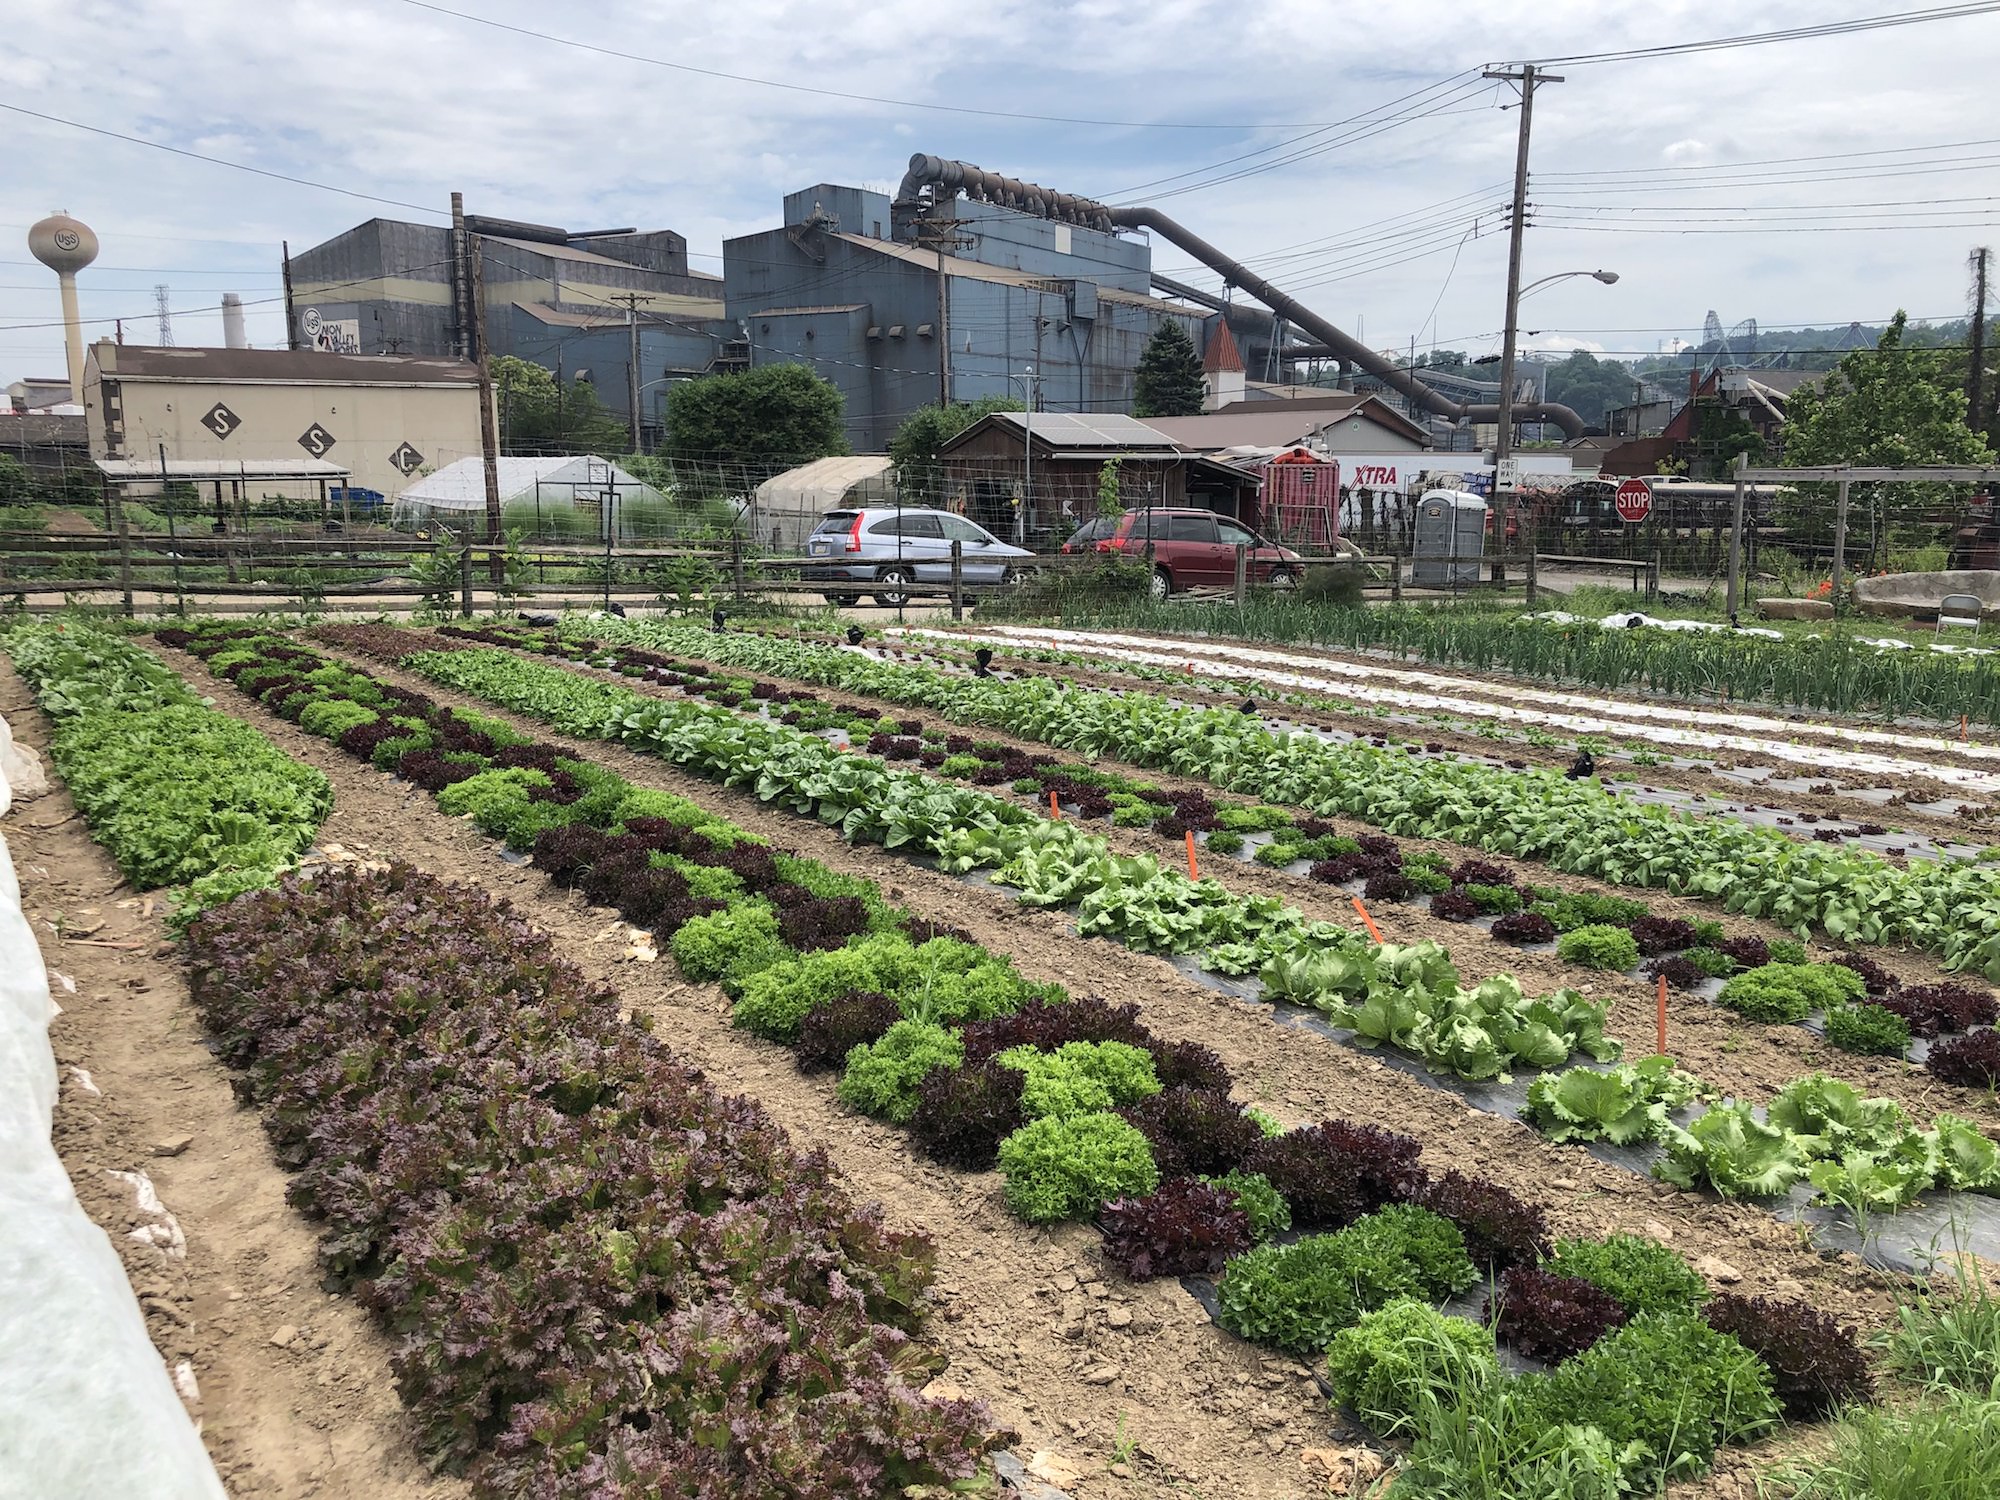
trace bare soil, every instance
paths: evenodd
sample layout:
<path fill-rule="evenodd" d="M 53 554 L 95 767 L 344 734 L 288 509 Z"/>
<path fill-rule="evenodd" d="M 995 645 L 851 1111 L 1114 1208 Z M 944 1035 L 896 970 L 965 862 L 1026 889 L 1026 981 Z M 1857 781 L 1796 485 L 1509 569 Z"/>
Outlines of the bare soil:
<path fill-rule="evenodd" d="M 1220 1334 L 1175 1284 L 1133 1285 L 1106 1275 L 1090 1229 L 1030 1230 L 1007 1216 L 997 1176 L 948 1173 L 919 1158 L 900 1134 L 843 1112 L 825 1082 L 800 1077 L 784 1051 L 734 1032 L 719 992 L 680 981 L 667 966 L 625 962 L 613 917 L 499 857 L 491 840 L 436 813 L 429 798 L 349 759 L 244 699 L 190 659 L 164 652 L 174 665 L 287 751 L 331 775 L 341 798 L 330 833 L 505 894 L 565 940 L 566 950 L 654 1018 L 662 1035 L 727 1087 L 743 1087 L 807 1143 L 824 1145 L 862 1193 L 881 1199 L 896 1220 L 921 1224 L 937 1238 L 943 1267 L 938 1335 L 953 1362 L 946 1379 L 988 1402 L 1024 1436 L 1020 1451 L 1055 1450 L 1084 1473 L 1077 1494 L 1287 1495 L 1309 1492 L 1302 1454 L 1340 1440 L 1306 1371 Z M 891 899 L 971 931 L 987 948 L 1012 955 L 1024 974 L 1139 1007 L 1157 1034 L 1213 1046 L 1236 1073 L 1239 1095 L 1292 1124 L 1334 1116 L 1377 1123 L 1421 1139 L 1429 1165 L 1478 1171 L 1547 1208 L 1560 1233 L 1645 1233 L 1680 1247 L 1730 1286 L 1809 1301 L 1872 1327 L 1889 1314 L 1882 1281 L 1852 1257 L 1824 1257 L 1764 1210 L 1686 1195 L 1543 1139 L 1348 1047 L 1271 1023 L 1269 1008 L 1210 992 L 1162 961 L 1074 934 L 1066 919 L 973 887 L 696 779 L 621 747 L 576 740 L 369 660 L 367 671 L 498 717 L 634 781 L 683 795 L 784 846 L 881 884 Z M 1141 1446 L 1131 1480 L 1110 1473 L 1121 1434 Z"/>
<path fill-rule="evenodd" d="M 50 1029 L 63 1086 L 55 1118 L 55 1143 L 82 1203 L 121 1255 L 164 1361 L 191 1361 L 199 1387 L 202 1435 L 231 1496 L 278 1500 L 458 1500 L 469 1492 L 461 1480 L 431 1476 L 418 1456 L 394 1389 L 390 1342 L 352 1301 L 320 1291 L 313 1228 L 284 1201 L 287 1174 L 274 1162 L 255 1116 L 237 1107 L 224 1072 L 204 1046 L 162 919 L 164 902 L 134 893 L 89 833 L 52 769 L 50 794 L 20 807 L 4 823 L 29 915 L 62 1012 Z M 145 1172 L 186 1236 L 184 1259 L 126 1237 L 132 1228 L 155 1221 L 137 1212 L 131 1187 L 105 1174 L 112 1170 Z M 48 725 L 12 668 L 0 657 L 0 697 L 17 740 L 47 753 Z M 173 1156 L 157 1154 L 181 1136 L 190 1142 Z"/>

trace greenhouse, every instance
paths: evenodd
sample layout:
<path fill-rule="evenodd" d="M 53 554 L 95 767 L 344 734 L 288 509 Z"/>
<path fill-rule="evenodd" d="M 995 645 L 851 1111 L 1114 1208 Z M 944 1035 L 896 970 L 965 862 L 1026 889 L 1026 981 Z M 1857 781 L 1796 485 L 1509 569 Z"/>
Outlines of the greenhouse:
<path fill-rule="evenodd" d="M 669 503 L 660 491 L 610 461 L 590 455 L 498 458 L 496 468 L 504 528 L 544 536 L 552 534 L 603 537 L 608 513 L 619 536 L 656 532 Z M 415 480 L 395 497 L 391 523 L 399 529 L 419 529 L 434 523 L 456 528 L 480 522 L 487 504 L 483 460 L 468 456 Z"/>

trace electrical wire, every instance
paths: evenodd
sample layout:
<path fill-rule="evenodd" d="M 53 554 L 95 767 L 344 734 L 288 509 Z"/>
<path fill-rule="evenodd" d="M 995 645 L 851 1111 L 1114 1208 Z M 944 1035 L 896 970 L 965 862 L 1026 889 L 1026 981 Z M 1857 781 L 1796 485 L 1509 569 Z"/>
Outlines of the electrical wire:
<path fill-rule="evenodd" d="M 1603 52 L 1518 60 L 1514 65 L 1529 61 L 1536 66 L 1582 66 L 1613 62 L 1653 59 L 1854 34 L 1973 17 L 2000 11 L 2000 0 L 1979 0 L 1975 3 L 1930 8 L 1704 40 Z"/>

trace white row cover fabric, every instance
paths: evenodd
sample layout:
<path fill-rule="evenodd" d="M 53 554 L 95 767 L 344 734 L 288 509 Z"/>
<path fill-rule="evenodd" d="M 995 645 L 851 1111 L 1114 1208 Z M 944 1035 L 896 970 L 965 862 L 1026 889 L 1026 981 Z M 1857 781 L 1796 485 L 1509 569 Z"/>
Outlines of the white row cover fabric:
<path fill-rule="evenodd" d="M 57 1069 L 46 1031 L 54 1009 L 43 960 L 25 915 L 11 854 L 0 837 L 0 1500 L 225 1500 L 225 1492 L 148 1331 L 120 1259 L 101 1229 L 85 1214 L 51 1142 L 52 1114 L 58 1092 Z M 0 777 L 0 816 L 12 803 L 11 787 Z"/>

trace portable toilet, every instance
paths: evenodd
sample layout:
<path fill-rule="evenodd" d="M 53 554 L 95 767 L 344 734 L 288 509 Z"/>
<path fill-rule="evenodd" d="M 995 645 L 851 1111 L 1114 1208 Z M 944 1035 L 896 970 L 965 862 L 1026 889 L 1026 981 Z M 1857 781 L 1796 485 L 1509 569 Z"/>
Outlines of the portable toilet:
<path fill-rule="evenodd" d="M 1412 580 L 1417 585 L 1453 585 L 1478 583 L 1486 536 L 1488 503 L 1479 496 L 1462 490 L 1432 489 L 1425 492 L 1418 501 L 1414 536 Z"/>

